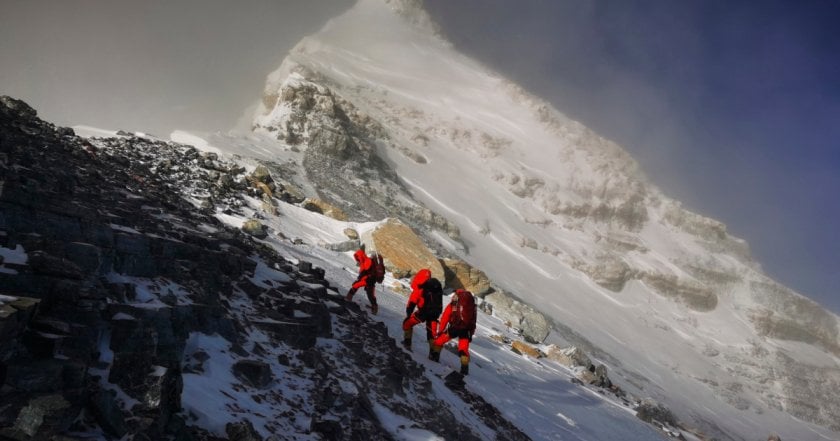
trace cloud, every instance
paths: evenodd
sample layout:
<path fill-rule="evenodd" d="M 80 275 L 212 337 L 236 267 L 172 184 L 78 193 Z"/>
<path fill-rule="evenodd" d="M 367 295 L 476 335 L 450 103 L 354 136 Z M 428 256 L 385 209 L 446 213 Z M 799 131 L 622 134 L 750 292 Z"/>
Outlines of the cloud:
<path fill-rule="evenodd" d="M 288 50 L 304 36 L 317 31 L 331 17 L 339 14 L 352 5 L 353 0 L 311 1 L 303 0 L 230 2 L 225 0 L 151 0 L 139 2 L 100 0 L 79 0 L 68 2 L 10 0 L 3 2 L 0 20 L 0 84 L 3 92 L 29 101 L 47 119 L 66 125 L 80 124 L 145 131 L 165 135 L 175 128 L 206 130 L 226 129 L 232 126 L 242 111 L 260 96 L 266 75 L 279 65 Z"/>
<path fill-rule="evenodd" d="M 625 147 L 664 192 L 695 211 L 727 223 L 730 232 L 749 241 L 756 257 L 771 276 L 840 312 L 839 280 L 840 250 L 836 225 L 840 224 L 840 181 L 835 170 L 840 169 L 840 131 L 836 124 L 840 102 L 840 87 L 834 79 L 840 70 L 840 62 L 834 54 L 840 49 L 840 37 L 833 31 L 840 7 L 806 8 L 779 1 L 768 2 L 759 8 L 744 4 L 697 2 L 614 2 L 603 0 L 572 2 L 535 1 L 526 3 L 497 0 L 426 0 L 430 10 L 456 45 L 551 102 L 560 110 Z"/>

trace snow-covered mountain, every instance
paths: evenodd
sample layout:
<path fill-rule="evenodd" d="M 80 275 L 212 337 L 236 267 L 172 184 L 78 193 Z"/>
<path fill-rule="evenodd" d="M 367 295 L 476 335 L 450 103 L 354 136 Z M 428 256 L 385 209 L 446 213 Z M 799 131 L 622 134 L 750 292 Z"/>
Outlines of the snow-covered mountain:
<path fill-rule="evenodd" d="M 636 417 L 668 422 L 668 411 L 635 401 L 649 396 L 669 408 L 681 427 L 663 426 L 686 439 L 749 440 L 776 433 L 786 440 L 840 440 L 840 346 L 837 316 L 766 277 L 742 240 L 730 236 L 722 223 L 687 211 L 652 184 L 626 152 L 484 66 L 456 52 L 416 0 L 363 0 L 298 45 L 268 79 L 249 133 L 173 133 L 169 142 L 141 134 L 80 127 L 73 131 L 40 121 L 26 104 L 0 96 L 0 439 L 176 439 L 180 440 L 375 439 L 425 440 L 448 439 L 649 440 L 669 435 Z M 423 341 L 409 351 L 399 347 L 409 273 L 395 265 L 378 292 L 380 314 L 370 315 L 360 294 L 348 304 L 342 296 L 355 277 L 351 251 L 391 217 L 409 225 L 439 257 L 463 260 L 488 279 L 493 288 L 482 292 L 482 310 L 465 388 L 453 387 L 445 379 L 458 362 L 456 356 L 444 350 L 440 364 L 427 360 Z M 553 353 L 552 345 L 581 347 L 597 365 L 605 365 L 618 389 L 580 383 L 588 365 L 570 367 L 531 350 Z"/>
<path fill-rule="evenodd" d="M 304 38 L 270 76 L 253 123 L 254 132 L 275 138 L 296 155 L 322 198 L 337 206 L 352 208 L 370 199 L 371 187 L 383 189 L 382 213 L 368 212 L 371 220 L 384 213 L 395 215 L 418 203 L 446 221 L 427 222 L 427 237 L 447 253 L 460 257 L 487 274 L 495 287 L 534 306 L 554 322 L 556 330 L 548 339 L 584 341 L 632 388 L 668 403 L 675 413 L 719 438 L 746 439 L 771 429 L 790 439 L 837 438 L 840 430 L 840 345 L 837 316 L 764 275 L 745 242 L 728 234 L 724 224 L 686 210 L 645 178 L 637 163 L 619 146 L 606 140 L 477 62 L 454 51 L 416 1 L 360 0 L 351 10 L 329 22 L 319 33 Z M 340 177 L 340 182 L 320 186 L 331 177 Z"/>
<path fill-rule="evenodd" d="M 453 372 L 459 361 L 447 350 L 439 363 L 427 360 L 425 344 L 407 350 L 398 346 L 408 280 L 389 277 L 379 291 L 380 313 L 374 316 L 342 296 L 355 277 L 349 252 L 334 251 L 328 243 L 346 240 L 348 229 L 363 236 L 384 222 L 345 222 L 325 216 L 282 181 L 294 177 L 294 171 L 277 172 L 244 157 L 222 157 L 204 140 L 179 133 L 201 149 L 140 134 L 81 127 L 75 131 L 45 122 L 24 102 L 0 95 L 0 386 L 0 438 L 7 440 L 149 440 L 244 441 L 310 440 L 571 439 L 638 440 L 659 439 L 664 433 L 633 415 L 645 407 L 649 416 L 668 414 L 651 405 L 639 406 L 617 390 L 578 382 L 587 365 L 568 367 L 553 360 L 511 351 L 520 338 L 498 318 L 481 315 L 473 348 L 473 368 L 465 386 Z M 275 146 L 238 140 L 230 149 Z"/>

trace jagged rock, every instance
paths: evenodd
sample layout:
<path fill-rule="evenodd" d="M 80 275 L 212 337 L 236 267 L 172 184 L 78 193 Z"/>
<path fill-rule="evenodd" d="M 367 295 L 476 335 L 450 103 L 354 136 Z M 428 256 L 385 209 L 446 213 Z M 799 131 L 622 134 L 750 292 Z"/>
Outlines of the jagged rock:
<path fill-rule="evenodd" d="M 588 356 L 579 347 L 572 347 L 561 349 L 554 345 L 549 345 L 546 353 L 546 357 L 570 368 L 581 366 L 588 370 L 592 363 Z"/>
<path fill-rule="evenodd" d="M 260 163 L 255 169 L 248 177 L 255 182 L 258 182 L 266 184 L 272 181 L 271 174 L 268 168 Z"/>
<path fill-rule="evenodd" d="M 692 281 L 684 280 L 672 275 L 653 273 L 645 273 L 641 276 L 641 280 L 647 285 L 651 287 L 658 293 L 664 296 L 673 298 L 681 302 L 687 306 L 697 311 L 704 312 L 711 311 L 715 309 L 718 303 L 718 296 L 708 287 Z"/>
<path fill-rule="evenodd" d="M 649 423 L 656 421 L 676 427 L 678 422 L 670 410 L 663 405 L 649 398 L 646 398 L 640 403 L 636 409 L 636 416 L 640 419 Z"/>
<path fill-rule="evenodd" d="M 263 439 L 253 426 L 251 422 L 247 420 L 234 423 L 228 423 L 225 427 L 225 431 L 230 441 L 263 441 Z"/>
<path fill-rule="evenodd" d="M 11 344 L 16 341 L 26 328 L 28 324 L 35 314 L 41 300 L 24 297 L 7 297 L 0 297 L 0 360 L 3 360 L 4 346 Z"/>
<path fill-rule="evenodd" d="M 423 268 L 428 268 L 434 277 L 445 281 L 445 275 L 443 267 L 437 258 L 414 232 L 410 227 L 395 219 L 388 219 L 386 222 L 370 233 L 365 234 L 361 241 L 384 256 L 388 269 L 395 273 L 399 271 L 411 273 Z"/>
<path fill-rule="evenodd" d="M 233 367 L 233 373 L 239 380 L 252 387 L 259 389 L 266 387 L 273 380 L 270 366 L 264 362 L 256 360 L 242 360 L 235 363 Z"/>
<path fill-rule="evenodd" d="M 357 250 L 361 246 L 361 242 L 357 239 L 352 239 L 346 241 L 335 243 L 322 243 L 321 246 L 329 250 L 337 252 L 347 252 Z"/>
<path fill-rule="evenodd" d="M 527 355 L 533 358 L 540 358 L 544 355 L 537 349 L 523 342 L 519 341 L 513 341 L 511 346 L 513 351 L 519 354 L 523 355 Z"/>
<path fill-rule="evenodd" d="M 29 254 L 29 264 L 34 272 L 45 275 L 78 280 L 82 278 L 82 272 L 78 265 L 68 260 L 53 256 L 41 251 L 35 251 Z"/>
<path fill-rule="evenodd" d="M 358 240 L 359 236 L 358 232 L 354 229 L 350 228 L 347 228 L 343 230 L 343 232 L 349 239 L 354 240 Z"/>
<path fill-rule="evenodd" d="M 38 393 L 51 393 L 61 391 L 64 385 L 64 374 L 67 363 L 66 361 L 50 359 L 31 361 L 28 360 L 12 361 L 7 365 L 6 380 L 6 385 L 21 391 L 26 391 Z"/>
<path fill-rule="evenodd" d="M 607 372 L 607 367 L 603 364 L 599 364 L 594 371 L 595 381 L 593 384 L 600 387 L 611 388 L 612 384 Z"/>
<path fill-rule="evenodd" d="M 276 193 L 281 200 L 288 203 L 299 204 L 306 200 L 306 196 L 303 190 L 293 183 L 280 179 L 276 179 L 275 182 L 278 186 Z"/>
<path fill-rule="evenodd" d="M 526 340 L 537 343 L 544 341 L 550 332 L 551 326 L 544 316 L 529 306 L 521 303 L 517 301 L 502 291 L 495 291 L 484 296 L 484 301 L 492 307 L 493 314 L 502 320 L 508 322 L 514 327 L 521 331 Z"/>
<path fill-rule="evenodd" d="M 579 369 L 575 371 L 575 377 L 584 384 L 592 384 L 596 383 L 598 379 L 593 371 L 588 369 Z"/>
<path fill-rule="evenodd" d="M 20 412 L 15 422 L 14 429 L 34 439 L 50 439 L 54 435 L 66 430 L 77 416 L 80 409 L 74 406 L 60 394 L 53 394 L 33 398 Z"/>
<path fill-rule="evenodd" d="M 313 347 L 316 343 L 319 332 L 319 324 L 309 320 L 305 320 L 290 318 L 282 318 L 281 320 L 265 321 L 255 321 L 254 325 L 266 331 L 273 337 L 297 349 L 305 349 Z"/>
<path fill-rule="evenodd" d="M 536 311 L 529 306 L 523 311 L 522 319 L 520 323 L 522 334 L 526 340 L 532 343 L 541 343 L 547 338 L 551 330 L 551 323 L 546 319 L 544 315 Z"/>
<path fill-rule="evenodd" d="M 337 220 L 344 221 L 348 221 L 348 216 L 339 208 L 317 198 L 307 198 L 302 204 L 303 208 L 314 212 L 319 213 Z"/>
<path fill-rule="evenodd" d="M 244 222 L 242 226 L 242 230 L 246 233 L 252 236 L 259 238 L 263 238 L 267 237 L 266 227 L 259 221 L 255 219 L 251 219 Z"/>
<path fill-rule="evenodd" d="M 2 95 L 0 98 L 0 103 L 4 108 L 21 117 L 21 119 L 32 119 L 37 116 L 37 112 L 25 102 L 8 96 Z"/>
<path fill-rule="evenodd" d="M 68 257 L 65 257 L 74 264 L 84 273 L 94 273 L 98 271 L 103 261 L 103 254 L 102 249 L 92 244 L 76 242 L 72 242 L 65 246 L 64 254 Z"/>
<path fill-rule="evenodd" d="M 90 406 L 93 412 L 97 422 L 106 432 L 113 436 L 120 438 L 126 434 L 128 430 L 124 416 L 115 398 L 115 392 L 106 390 L 98 390 L 92 396 L 90 400 Z"/>
<path fill-rule="evenodd" d="M 780 437 L 779 436 L 775 434 L 771 434 L 768 438 L 767 441 L 782 441 Z"/>
<path fill-rule="evenodd" d="M 446 280 L 446 286 L 455 289 L 461 288 L 469 291 L 479 297 L 483 297 L 492 289 L 489 279 L 484 272 L 476 268 L 461 260 L 455 259 L 442 259 L 441 263 L 444 269 Z"/>

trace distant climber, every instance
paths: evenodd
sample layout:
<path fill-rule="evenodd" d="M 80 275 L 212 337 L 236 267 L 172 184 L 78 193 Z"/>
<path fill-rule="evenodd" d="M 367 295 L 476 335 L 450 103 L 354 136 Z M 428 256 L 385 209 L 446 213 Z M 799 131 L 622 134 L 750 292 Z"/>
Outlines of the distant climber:
<path fill-rule="evenodd" d="M 433 342 L 429 358 L 439 362 L 440 352 L 444 344 L 453 338 L 459 338 L 458 349 L 461 364 L 460 373 L 467 376 L 469 372 L 469 346 L 476 328 L 476 310 L 474 296 L 468 291 L 459 288 L 453 293 L 450 303 L 446 306 L 440 321 L 440 332 Z"/>
<path fill-rule="evenodd" d="M 359 273 L 357 279 L 352 285 L 345 297 L 346 302 L 352 301 L 353 296 L 359 288 L 364 288 L 368 299 L 370 303 L 370 308 L 373 314 L 377 314 L 378 307 L 375 295 L 376 276 L 372 273 L 375 269 L 373 260 L 366 255 L 364 248 L 361 248 L 354 253 L 354 258 L 359 269 Z"/>
<path fill-rule="evenodd" d="M 406 307 L 406 317 L 403 323 L 404 338 L 403 345 L 410 349 L 413 335 L 413 327 L 420 323 L 425 322 L 427 340 L 430 346 L 430 358 L 432 354 L 432 345 L 438 329 L 438 320 L 442 311 L 443 288 L 439 280 L 431 277 L 431 272 L 427 269 L 422 269 L 416 274 L 411 283 L 412 291 Z"/>

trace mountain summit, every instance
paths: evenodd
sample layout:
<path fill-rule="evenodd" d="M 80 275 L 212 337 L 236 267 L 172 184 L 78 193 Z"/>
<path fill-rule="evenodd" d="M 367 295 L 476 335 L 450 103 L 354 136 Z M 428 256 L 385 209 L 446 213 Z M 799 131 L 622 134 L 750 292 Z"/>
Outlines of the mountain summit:
<path fill-rule="evenodd" d="M 743 439 L 770 427 L 795 439 L 809 439 L 812 424 L 840 432 L 840 404 L 836 392 L 840 384 L 840 319 L 814 302 L 771 280 L 751 257 L 747 243 L 729 234 L 724 224 L 685 209 L 647 179 L 636 162 L 619 145 L 601 137 L 483 65 L 457 52 L 441 35 L 418 1 L 360 0 L 352 9 L 332 20 L 317 34 L 304 38 L 269 77 L 252 128 L 303 154 L 307 176 L 318 183 L 320 197 L 350 212 L 370 200 L 371 188 L 385 181 L 375 211 L 355 211 L 366 220 L 385 214 L 408 217 L 413 226 L 426 225 L 426 238 L 443 253 L 461 258 L 488 275 L 495 290 L 485 298 L 492 305 L 494 294 L 515 297 L 535 307 L 553 323 L 552 339 L 586 345 L 638 392 L 669 403 L 679 416 L 721 439 Z"/>

